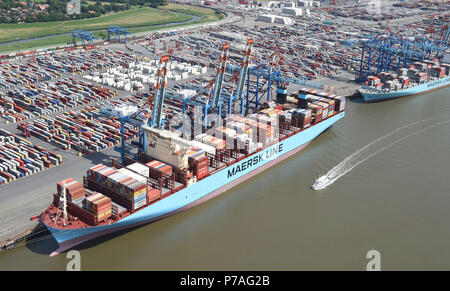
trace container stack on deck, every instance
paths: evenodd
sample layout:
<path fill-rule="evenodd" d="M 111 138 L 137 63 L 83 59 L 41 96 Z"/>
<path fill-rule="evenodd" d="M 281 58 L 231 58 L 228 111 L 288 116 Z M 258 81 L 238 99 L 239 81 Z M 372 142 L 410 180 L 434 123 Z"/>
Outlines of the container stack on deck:
<path fill-rule="evenodd" d="M 140 164 L 131 166 L 117 170 L 116 168 L 110 167 L 100 164 L 89 169 L 86 178 L 87 188 L 97 191 L 111 198 L 113 201 L 130 210 L 136 210 L 152 202 L 160 197 L 160 191 L 149 186 L 148 183 L 149 176 L 144 176 L 149 170 L 142 171 L 142 168 L 147 166 Z M 136 173 L 133 169 L 137 170 L 139 168 L 144 175 Z"/>
<path fill-rule="evenodd" d="M 69 215 L 68 222 L 70 224 L 76 223 L 77 219 L 81 219 L 85 223 L 89 225 L 95 225 L 105 221 L 111 217 L 116 215 L 118 211 L 118 206 L 113 204 L 110 198 L 100 193 L 84 188 L 82 184 L 72 179 L 67 179 L 57 183 L 57 194 L 54 195 L 54 200 L 53 205 L 58 206 L 62 200 L 63 194 L 62 190 L 64 186 L 66 190 L 67 207 L 67 211 Z M 115 213 L 113 216 L 113 209 Z"/>
<path fill-rule="evenodd" d="M 83 208 L 94 214 L 96 217 L 97 221 L 102 221 L 109 218 L 111 215 L 111 198 L 107 197 L 100 193 L 94 193 L 84 198 L 83 202 Z"/>
<path fill-rule="evenodd" d="M 64 180 L 57 183 L 57 194 L 60 196 L 64 195 L 63 194 L 63 190 L 65 187 L 66 195 L 66 199 L 69 201 L 73 201 L 85 196 L 85 190 L 82 184 L 78 182 L 71 178 L 68 179 Z"/>
<path fill-rule="evenodd" d="M 381 72 L 374 76 L 369 76 L 365 84 L 369 86 L 380 90 L 393 91 L 403 89 L 420 84 L 450 76 L 450 64 L 443 63 L 439 63 L 439 61 L 431 61 L 425 60 L 422 62 L 416 62 L 408 68 L 401 68 L 397 73 L 385 72 Z"/>

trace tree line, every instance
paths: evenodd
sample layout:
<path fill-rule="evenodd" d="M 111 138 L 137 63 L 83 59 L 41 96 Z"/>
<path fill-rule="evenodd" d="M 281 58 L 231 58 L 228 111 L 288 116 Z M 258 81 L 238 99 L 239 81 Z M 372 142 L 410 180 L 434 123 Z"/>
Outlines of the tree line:
<path fill-rule="evenodd" d="M 163 5 L 163 0 L 106 0 L 94 2 L 85 0 L 81 0 L 81 9 L 80 14 L 67 15 L 67 5 L 70 0 L 48 0 L 40 2 L 8 0 L 2 0 L 0 3 L 0 23 L 17 23 L 24 22 L 28 23 L 71 20 L 91 18 L 114 12 L 123 11 L 128 10 L 133 7 L 149 7 L 156 8 L 161 5 Z M 38 6 L 41 4 L 48 4 L 47 8 L 41 11 Z M 27 3 L 24 6 L 22 2 Z"/>

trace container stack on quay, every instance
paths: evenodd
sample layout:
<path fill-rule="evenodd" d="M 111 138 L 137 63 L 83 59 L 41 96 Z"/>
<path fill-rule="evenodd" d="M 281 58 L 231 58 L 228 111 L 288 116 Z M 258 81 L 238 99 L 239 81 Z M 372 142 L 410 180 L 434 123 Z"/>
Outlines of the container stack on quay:
<path fill-rule="evenodd" d="M 342 48 L 340 41 L 353 34 L 339 30 L 334 26 L 325 25 L 320 23 L 309 23 L 307 29 L 300 23 L 295 22 L 289 27 L 276 25 L 251 29 L 236 25 L 229 24 L 222 28 L 211 28 L 203 32 L 201 36 L 197 34 L 184 35 L 179 37 L 179 42 L 186 46 L 194 47 L 192 54 L 185 54 L 176 58 L 188 62 L 197 62 L 206 65 L 220 56 L 220 51 L 216 45 L 221 30 L 229 30 L 237 37 L 227 37 L 226 39 L 233 48 L 243 44 L 243 36 L 255 38 L 254 50 L 255 62 L 260 63 L 269 58 L 274 52 L 275 48 L 284 60 L 278 63 L 279 69 L 286 75 L 294 77 L 305 77 L 311 80 L 324 75 L 338 73 L 344 70 L 354 70 L 358 63 L 356 59 L 360 48 Z M 236 52 L 230 49 L 229 63 L 239 65 L 241 50 L 237 48 Z M 300 60 L 294 56 L 301 56 Z"/>
<path fill-rule="evenodd" d="M 11 63 L 1 64 L 0 67 L 0 88 L 2 89 L 15 88 L 13 87 L 28 85 L 44 81 L 48 81 L 54 79 L 60 78 L 62 74 L 52 69 L 48 69 L 44 67 L 38 65 L 34 62 L 28 61 L 28 62 L 16 64 Z"/>
<path fill-rule="evenodd" d="M 126 66 L 129 62 L 134 62 L 138 57 L 119 51 L 114 51 L 102 48 L 88 51 L 66 52 L 61 52 L 43 55 L 44 56 L 35 56 L 32 60 L 28 59 L 23 62 L 15 63 L 11 63 L 5 62 L 0 65 L 0 88 L 5 89 L 14 88 L 20 86 L 24 86 L 61 78 L 64 73 L 82 73 L 102 70 L 120 65 Z"/>
<path fill-rule="evenodd" d="M 347 5 L 328 6 L 323 8 L 330 14 L 339 17 L 356 19 L 368 21 L 376 21 L 397 20 L 406 17 L 416 16 L 424 11 L 445 12 L 445 5 L 435 5 L 430 1 L 409 1 L 393 3 L 390 1 L 384 1 L 379 3 L 378 6 L 373 6 L 369 8 L 367 2 L 360 1 L 360 3 L 353 2 L 351 6 Z M 383 9 L 383 13 L 373 13 L 376 8 Z"/>
<path fill-rule="evenodd" d="M 70 52 L 79 51 L 77 52 L 84 51 L 86 48 L 91 49 L 95 49 L 94 45 L 85 47 L 80 45 L 81 46 L 75 46 L 72 44 L 66 44 L 68 45 L 57 46 L 53 48 L 52 47 L 35 49 L 27 51 L 22 51 L 14 52 L 7 54 L 0 55 L 0 60 L 4 63 L 8 61 L 20 61 L 24 58 L 36 58 L 37 56 L 52 55 L 58 52 Z"/>
<path fill-rule="evenodd" d="M 12 134 L 5 130 L 0 129 L 0 184 L 3 184 L 11 182 L 23 177 L 35 174 L 49 168 L 60 165 L 62 162 L 62 156 L 45 149 L 39 146 L 34 145 L 29 141 L 19 136 Z"/>
<path fill-rule="evenodd" d="M 154 60 L 149 60 L 138 62 L 132 62 L 128 64 L 128 69 L 121 66 L 114 67 L 109 69 L 104 73 L 96 72 L 83 76 L 85 79 L 113 87 L 130 92 L 134 90 L 143 89 L 145 85 L 156 85 L 156 81 L 158 68 L 158 63 Z M 207 73 L 207 68 L 182 62 L 173 61 L 169 63 L 168 80 L 178 81 L 189 78 L 189 77 Z"/>
<path fill-rule="evenodd" d="M 84 73 L 102 70 L 121 65 L 125 66 L 129 63 L 135 61 L 137 57 L 121 51 L 114 51 L 104 48 L 91 50 L 74 52 L 64 52 L 47 55 L 36 58 L 37 64 L 46 69 L 62 73 L 66 72 L 69 73 Z"/>
<path fill-rule="evenodd" d="M 1 117 L 10 122 L 19 122 L 36 116 L 54 113 L 68 108 L 90 103 L 97 102 L 111 98 L 117 95 L 117 92 L 104 87 L 96 86 L 91 83 L 74 80 L 73 78 L 68 78 L 52 82 L 45 82 L 38 84 L 28 86 L 28 88 L 17 88 L 8 90 L 5 96 L 0 96 L 0 104 L 4 108 L 0 107 Z"/>
<path fill-rule="evenodd" d="M 99 105 L 85 107 L 85 108 L 79 111 L 69 111 L 55 117 L 42 116 L 42 118 L 37 119 L 30 123 L 26 122 L 22 123 L 17 126 L 22 132 L 29 131 L 31 135 L 57 146 L 65 150 L 72 149 L 87 154 L 103 150 L 121 142 L 120 121 L 99 114 L 100 109 Z M 126 123 L 124 135 L 126 140 L 136 137 L 138 133 L 138 129 Z"/>

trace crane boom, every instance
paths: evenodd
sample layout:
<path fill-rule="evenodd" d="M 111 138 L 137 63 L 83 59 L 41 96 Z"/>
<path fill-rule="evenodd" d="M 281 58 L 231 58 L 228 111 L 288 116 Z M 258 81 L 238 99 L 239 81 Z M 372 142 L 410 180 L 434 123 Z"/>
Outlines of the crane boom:
<path fill-rule="evenodd" d="M 156 87 L 155 94 L 151 126 L 155 128 L 161 127 L 162 123 L 162 112 L 164 101 L 164 97 L 166 89 L 167 77 L 167 70 L 169 59 L 169 55 L 165 55 L 161 57 L 158 70 Z"/>
<path fill-rule="evenodd" d="M 247 42 L 244 53 L 244 58 L 242 62 L 239 75 L 238 84 L 236 91 L 236 100 L 240 100 L 242 97 L 245 80 L 248 71 L 249 63 L 250 61 L 252 48 L 254 41 L 251 37 Z"/>
<path fill-rule="evenodd" d="M 220 59 L 220 63 L 218 68 L 216 77 L 214 87 L 212 102 L 212 106 L 213 108 L 217 108 L 219 104 L 220 99 L 220 95 L 222 88 L 224 77 L 225 72 L 226 68 L 226 64 L 228 60 L 228 55 L 229 47 L 228 43 L 224 43 L 222 47 L 222 53 Z"/>

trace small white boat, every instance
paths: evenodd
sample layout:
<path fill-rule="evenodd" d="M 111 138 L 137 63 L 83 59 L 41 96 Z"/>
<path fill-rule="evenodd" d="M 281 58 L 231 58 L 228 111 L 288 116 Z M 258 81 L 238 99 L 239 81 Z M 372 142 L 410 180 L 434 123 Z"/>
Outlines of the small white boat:
<path fill-rule="evenodd" d="M 329 179 L 327 175 L 324 175 L 315 180 L 311 187 L 314 190 L 320 190 L 325 188 L 329 185 L 331 180 Z"/>

